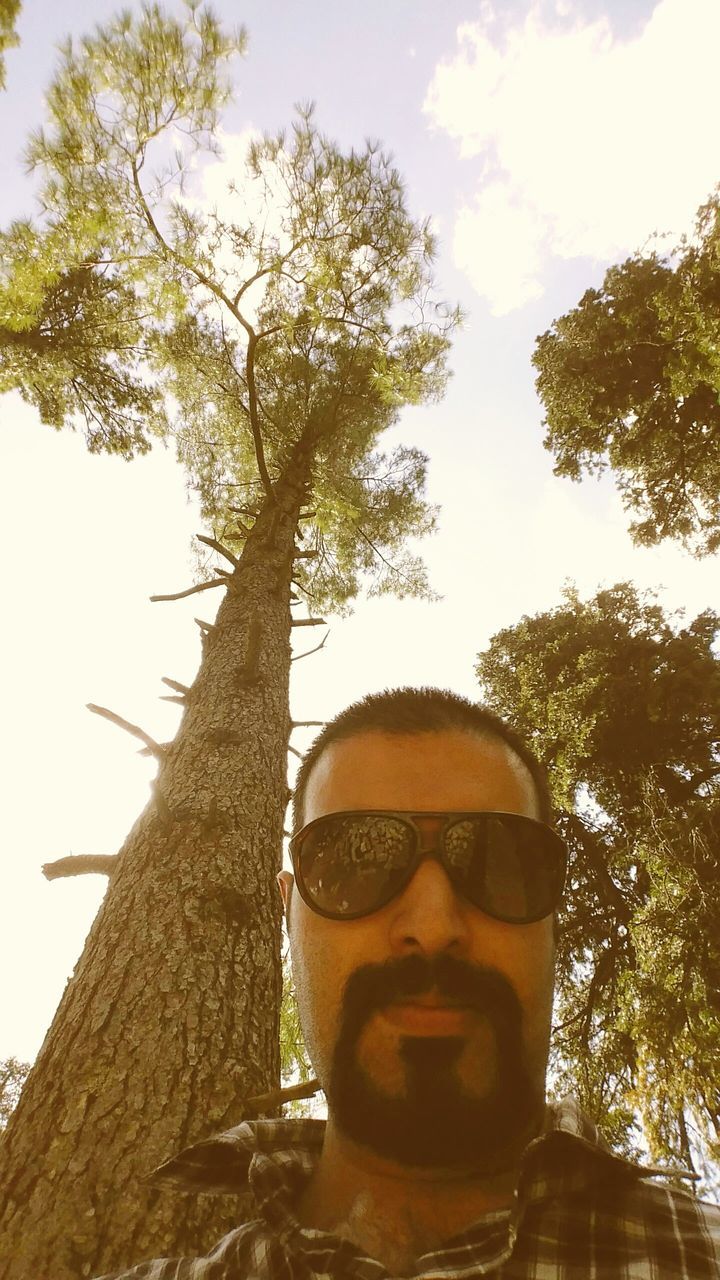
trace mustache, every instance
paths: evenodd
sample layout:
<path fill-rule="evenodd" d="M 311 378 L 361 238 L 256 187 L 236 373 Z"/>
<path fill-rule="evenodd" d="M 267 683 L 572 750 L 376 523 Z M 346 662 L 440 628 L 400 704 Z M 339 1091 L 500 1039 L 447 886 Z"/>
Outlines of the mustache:
<path fill-rule="evenodd" d="M 499 971 L 476 965 L 447 954 L 432 956 L 413 954 L 377 964 L 368 964 L 354 971 L 347 980 L 342 1001 L 343 1019 L 346 1025 L 359 1029 L 371 1015 L 404 998 L 422 996 L 434 991 L 442 998 L 478 1009 L 505 1026 L 517 1027 L 523 1018 L 519 999 L 509 980 Z"/>

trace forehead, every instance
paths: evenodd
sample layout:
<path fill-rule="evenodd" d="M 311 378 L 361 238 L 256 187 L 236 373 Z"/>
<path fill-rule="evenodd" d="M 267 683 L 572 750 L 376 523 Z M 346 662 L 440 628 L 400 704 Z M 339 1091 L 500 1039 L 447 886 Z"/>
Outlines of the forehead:
<path fill-rule="evenodd" d="M 539 814 L 536 792 L 528 769 L 504 742 L 460 730 L 445 730 L 412 734 L 393 734 L 371 731 L 329 744 L 312 768 L 307 785 L 303 817 L 304 824 L 326 813 L 355 809 L 378 808 L 415 811 L 452 810 L 492 810 L 521 813 L 536 818 Z"/>

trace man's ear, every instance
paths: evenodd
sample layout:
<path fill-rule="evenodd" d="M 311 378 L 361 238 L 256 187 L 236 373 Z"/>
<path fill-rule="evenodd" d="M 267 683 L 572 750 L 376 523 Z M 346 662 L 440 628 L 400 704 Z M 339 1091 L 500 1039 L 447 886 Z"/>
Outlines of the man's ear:
<path fill-rule="evenodd" d="M 294 881 L 294 876 L 290 871 L 282 870 L 277 875 L 277 881 L 283 901 L 283 907 L 286 918 L 288 918 L 289 909 Z"/>

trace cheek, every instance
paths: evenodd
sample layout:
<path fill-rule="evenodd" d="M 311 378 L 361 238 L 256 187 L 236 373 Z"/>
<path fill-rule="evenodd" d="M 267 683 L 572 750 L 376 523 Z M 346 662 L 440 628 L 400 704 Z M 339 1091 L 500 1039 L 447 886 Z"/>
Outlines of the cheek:
<path fill-rule="evenodd" d="M 530 992 L 536 992 L 544 987 L 552 978 L 554 962 L 554 946 L 551 921 L 545 920 L 534 924 L 502 927 L 512 931 L 504 937 L 506 952 L 518 975 L 518 981 Z"/>
<path fill-rule="evenodd" d="M 478 949 L 480 962 L 500 971 L 509 979 L 521 1003 L 528 1026 L 534 1029 L 549 1022 L 552 1004 L 555 954 L 551 921 L 541 921 L 536 924 L 524 926 L 511 926 L 499 924 L 485 928 L 482 944 Z"/>
<path fill-rule="evenodd" d="M 320 1075 L 332 1051 L 336 1036 L 342 992 L 347 975 L 343 956 L 322 931 L 315 928 L 311 930 L 294 927 L 290 932 L 293 977 L 301 1025 L 307 1049 L 316 1070 Z"/>

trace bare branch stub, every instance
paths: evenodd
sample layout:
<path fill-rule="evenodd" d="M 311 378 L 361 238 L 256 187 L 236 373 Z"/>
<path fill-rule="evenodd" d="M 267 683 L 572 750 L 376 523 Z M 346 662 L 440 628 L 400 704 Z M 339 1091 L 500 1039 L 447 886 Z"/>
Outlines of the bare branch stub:
<path fill-rule="evenodd" d="M 286 1102 L 313 1096 L 321 1090 L 321 1084 L 314 1079 L 304 1083 L 281 1089 L 274 1090 L 266 1094 L 246 1099 L 240 1104 L 242 1112 L 246 1116 L 272 1110 Z"/>
<path fill-rule="evenodd" d="M 86 704 L 88 710 L 110 721 L 142 741 L 149 752 L 161 761 L 165 759 L 166 753 L 165 749 L 148 734 L 138 726 L 126 720 L 108 709 L 95 704 Z"/>
<path fill-rule="evenodd" d="M 225 558 L 236 568 L 239 562 L 233 553 L 220 542 L 214 538 L 200 534 L 195 535 L 198 540 L 216 551 Z"/>
<path fill-rule="evenodd" d="M 185 598 L 199 592 L 204 591 L 217 586 L 228 586 L 227 576 L 222 576 L 197 585 L 179 593 L 150 596 L 150 602 L 173 601 Z"/>
<path fill-rule="evenodd" d="M 313 618 L 299 619 L 293 618 L 291 621 L 291 627 L 315 626 L 318 625 L 327 625 L 325 618 Z"/>
<path fill-rule="evenodd" d="M 291 658 L 291 663 L 295 662 L 313 654 L 323 648 L 330 633 L 329 628 L 320 644 L 311 649 L 300 654 L 294 655 Z"/>
<path fill-rule="evenodd" d="M 295 755 L 298 759 L 302 759 L 302 753 L 289 743 L 288 746 L 288 751 Z"/>
<path fill-rule="evenodd" d="M 317 559 L 319 556 L 319 551 L 312 549 L 296 549 L 293 554 L 293 560 L 306 560 Z"/>
<path fill-rule="evenodd" d="M 291 729 L 302 727 L 322 727 L 328 722 L 313 720 L 305 720 L 299 721 L 291 720 Z"/>
<path fill-rule="evenodd" d="M 216 625 L 195 617 L 194 620 L 198 626 L 207 636 L 216 630 Z"/>
<path fill-rule="evenodd" d="M 45 877 L 50 880 L 84 874 L 102 874 L 109 877 L 113 874 L 119 859 L 119 854 L 105 855 L 87 854 L 89 855 L 70 855 L 42 865 L 42 871 Z"/>
<path fill-rule="evenodd" d="M 251 528 L 238 518 L 236 521 L 236 529 L 229 531 L 231 536 L 248 538 L 252 532 Z"/>
<path fill-rule="evenodd" d="M 168 677 L 162 677 L 162 682 L 177 692 L 186 696 L 191 693 L 190 687 L 185 685 L 180 682 Z"/>
<path fill-rule="evenodd" d="M 228 509 L 238 514 L 244 515 L 253 519 L 257 519 L 258 515 L 258 510 L 247 505 L 236 505 L 228 504 Z"/>

